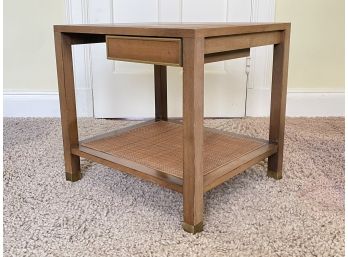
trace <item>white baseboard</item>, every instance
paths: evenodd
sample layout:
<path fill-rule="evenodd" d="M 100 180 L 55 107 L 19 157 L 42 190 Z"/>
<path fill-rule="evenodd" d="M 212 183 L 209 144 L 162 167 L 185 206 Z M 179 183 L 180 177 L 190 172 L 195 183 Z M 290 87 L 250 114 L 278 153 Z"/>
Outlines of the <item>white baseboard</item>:
<path fill-rule="evenodd" d="M 54 92 L 35 93 L 17 92 L 4 92 L 3 99 L 3 103 L 4 117 L 60 117 L 59 100 L 58 93 Z"/>
<path fill-rule="evenodd" d="M 58 92 L 4 92 L 3 98 L 4 110 L 4 117 L 60 117 L 60 113 L 59 100 Z M 90 89 L 79 89 L 76 96 L 77 106 L 77 115 L 80 117 L 93 117 L 93 106 L 91 106 L 92 100 L 92 93 Z"/>
<path fill-rule="evenodd" d="M 287 100 L 287 116 L 297 117 L 300 116 L 310 117 L 323 116 L 344 116 L 344 93 L 342 92 L 327 93 L 321 92 L 289 92 Z M 4 117 L 60 117 L 59 102 L 58 93 L 54 92 L 50 93 L 44 93 L 8 92 L 4 92 Z M 248 96 L 248 102 L 247 115 L 250 116 L 256 117 L 269 115 L 269 90 L 256 90 L 254 89 L 249 91 Z M 81 117 L 92 116 L 90 108 L 82 106 L 78 111 L 78 116 Z"/>
<path fill-rule="evenodd" d="M 345 112 L 345 106 L 344 102 L 345 96 L 344 92 L 296 92 L 290 92 L 287 93 L 287 99 L 286 116 L 293 117 L 317 117 L 340 116 L 344 116 Z M 269 116 L 270 110 L 270 89 L 252 89 L 248 91 L 247 112 L 247 116 L 258 117 Z"/>
<path fill-rule="evenodd" d="M 294 117 L 302 116 L 309 117 L 321 116 L 325 117 L 330 116 L 345 116 L 345 95 L 343 92 L 321 93 L 320 92 L 316 93 L 292 92 L 288 92 L 286 115 Z"/>

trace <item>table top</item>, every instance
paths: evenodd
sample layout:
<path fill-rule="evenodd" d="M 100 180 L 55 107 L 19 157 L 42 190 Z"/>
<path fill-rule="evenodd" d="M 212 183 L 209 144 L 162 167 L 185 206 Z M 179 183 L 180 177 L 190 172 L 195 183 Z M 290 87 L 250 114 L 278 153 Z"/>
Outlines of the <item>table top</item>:
<path fill-rule="evenodd" d="M 140 36 L 156 36 L 179 37 L 193 37 L 197 36 L 208 37 L 227 35 L 242 34 L 264 32 L 284 30 L 290 28 L 290 23 L 114 23 L 112 24 L 90 24 L 68 25 L 55 25 L 53 29 L 57 32 L 72 33 L 103 34 L 131 35 Z"/>

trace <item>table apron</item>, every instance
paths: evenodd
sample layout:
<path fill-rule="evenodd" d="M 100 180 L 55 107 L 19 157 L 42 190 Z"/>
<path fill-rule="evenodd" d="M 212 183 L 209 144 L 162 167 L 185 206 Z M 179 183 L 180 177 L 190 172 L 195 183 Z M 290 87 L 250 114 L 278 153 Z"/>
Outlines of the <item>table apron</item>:
<path fill-rule="evenodd" d="M 214 37 L 209 37 L 205 39 L 205 45 L 204 50 L 205 54 L 209 54 L 236 50 L 243 49 L 248 49 L 252 47 L 262 46 L 264 45 L 279 44 L 282 40 L 283 31 L 274 31 L 272 32 L 254 33 L 246 34 L 234 35 Z"/>

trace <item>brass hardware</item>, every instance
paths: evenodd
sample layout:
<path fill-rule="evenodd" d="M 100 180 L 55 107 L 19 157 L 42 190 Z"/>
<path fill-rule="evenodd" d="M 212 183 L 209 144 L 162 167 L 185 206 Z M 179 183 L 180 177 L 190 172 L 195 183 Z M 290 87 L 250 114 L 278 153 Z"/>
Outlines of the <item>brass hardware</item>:
<path fill-rule="evenodd" d="M 81 173 L 76 173 L 74 174 L 66 172 L 66 180 L 68 181 L 75 182 L 81 179 Z"/>
<path fill-rule="evenodd" d="M 194 234 L 198 233 L 203 231 L 203 222 L 198 223 L 200 224 L 195 225 L 191 225 L 184 223 L 182 225 L 183 228 L 186 232 Z"/>

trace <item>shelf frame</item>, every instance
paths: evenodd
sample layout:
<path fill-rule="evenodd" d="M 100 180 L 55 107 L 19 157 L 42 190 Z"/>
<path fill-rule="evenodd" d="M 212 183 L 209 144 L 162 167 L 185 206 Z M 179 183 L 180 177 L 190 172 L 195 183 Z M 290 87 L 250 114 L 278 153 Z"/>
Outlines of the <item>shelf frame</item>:
<path fill-rule="evenodd" d="M 132 131 L 138 128 L 142 128 L 151 124 L 155 124 L 156 120 L 150 120 L 135 125 L 105 133 L 80 141 L 78 146 L 75 147 L 71 150 L 74 155 L 79 156 L 115 169 L 154 183 L 181 193 L 183 192 L 183 176 L 176 176 L 150 166 L 141 164 L 133 160 L 131 160 L 110 154 L 106 151 L 98 150 L 85 145 L 89 143 L 109 138 L 114 138 L 122 135 L 126 133 L 132 133 Z M 229 136 L 234 138 L 238 138 L 254 140 L 263 144 L 262 146 L 242 156 L 241 158 L 232 160 L 211 170 L 203 175 L 203 191 L 206 192 L 221 184 L 275 153 L 277 152 L 277 145 L 275 144 L 268 143 L 268 141 L 234 133 L 221 131 L 216 129 L 208 128 L 203 128 L 208 132 Z M 182 122 L 171 120 L 169 120 L 170 123 L 182 125 Z M 163 123 L 164 121 L 157 121 L 157 125 L 159 122 Z"/>

